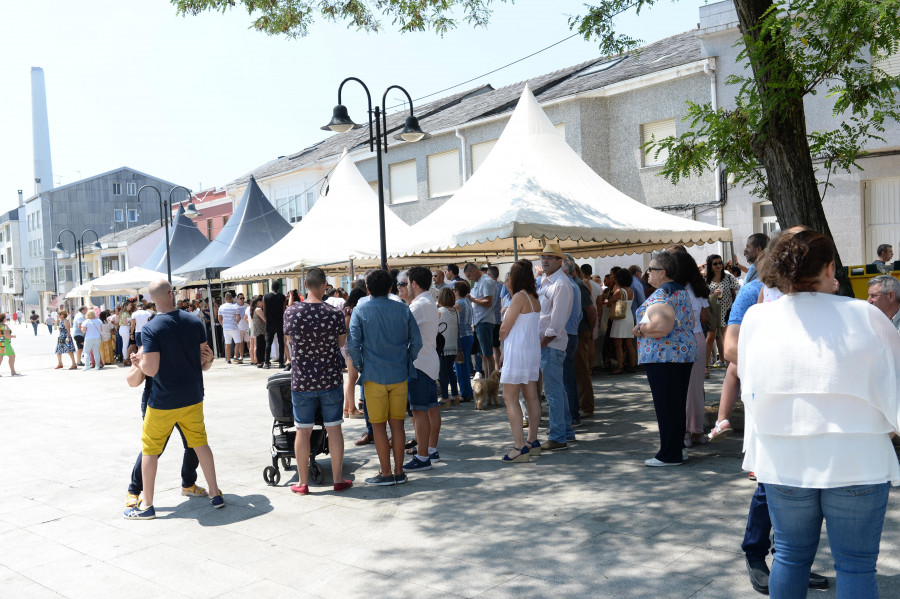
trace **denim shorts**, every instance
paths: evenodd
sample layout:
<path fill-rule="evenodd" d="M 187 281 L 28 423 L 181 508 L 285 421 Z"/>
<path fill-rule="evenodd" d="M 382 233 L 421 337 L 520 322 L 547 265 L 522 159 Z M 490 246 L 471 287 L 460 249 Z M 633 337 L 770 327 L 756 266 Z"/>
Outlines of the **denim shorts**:
<path fill-rule="evenodd" d="M 416 369 L 416 377 L 408 379 L 408 397 L 412 410 L 425 411 L 430 408 L 438 406 L 437 382 L 421 370 Z"/>
<path fill-rule="evenodd" d="M 316 409 L 321 406 L 323 425 L 327 427 L 340 425 L 343 421 L 342 412 L 344 395 L 342 387 L 338 386 L 330 389 L 302 392 L 292 391 L 292 399 L 294 419 L 297 428 L 313 428 L 315 421 Z"/>
<path fill-rule="evenodd" d="M 492 355 L 493 341 L 493 336 L 494 324 L 483 322 L 475 325 L 474 331 L 479 343 L 481 355 L 486 357 Z"/>

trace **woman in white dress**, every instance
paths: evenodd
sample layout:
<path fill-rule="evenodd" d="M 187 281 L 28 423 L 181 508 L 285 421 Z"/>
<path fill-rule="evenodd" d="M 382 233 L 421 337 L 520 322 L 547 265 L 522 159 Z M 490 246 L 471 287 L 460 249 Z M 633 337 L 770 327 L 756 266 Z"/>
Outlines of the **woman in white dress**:
<path fill-rule="evenodd" d="M 610 336 L 614 344 L 617 363 L 617 369 L 610 374 L 620 374 L 624 371 L 631 372 L 635 371 L 636 358 L 634 344 L 629 340 L 634 337 L 633 330 L 635 325 L 633 313 L 631 308 L 634 300 L 634 292 L 631 288 L 632 276 L 628 269 L 620 269 L 615 274 L 616 286 L 607 303 L 612 315 L 617 301 L 625 300 L 629 303 L 625 318 L 612 320 L 612 326 L 610 332 Z"/>
<path fill-rule="evenodd" d="M 540 455 L 540 444 L 537 439 L 541 410 L 537 392 L 537 382 L 540 371 L 540 339 L 538 323 L 541 309 L 532 264 L 526 260 L 519 260 L 511 266 L 507 286 L 513 298 L 505 313 L 499 334 L 500 339 L 503 343 L 500 380 L 503 385 L 503 398 L 506 405 L 508 418 L 513 433 L 514 449 L 502 457 L 503 463 L 528 462 L 531 455 Z M 526 440 L 523 428 L 523 416 L 519 401 L 520 391 L 524 396 L 528 412 L 528 435 Z"/>

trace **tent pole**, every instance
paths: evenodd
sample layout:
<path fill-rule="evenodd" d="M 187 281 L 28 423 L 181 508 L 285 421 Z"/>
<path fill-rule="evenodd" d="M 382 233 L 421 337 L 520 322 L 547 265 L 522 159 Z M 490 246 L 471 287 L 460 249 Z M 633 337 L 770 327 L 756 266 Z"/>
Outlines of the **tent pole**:
<path fill-rule="evenodd" d="M 208 299 L 210 318 L 210 330 L 214 357 L 218 355 L 213 314 L 214 312 L 213 307 L 213 299 L 211 295 L 211 283 L 209 277 L 207 280 L 207 289 Z"/>
<path fill-rule="evenodd" d="M 513 235 L 513 240 L 514 258 L 517 262 L 519 258 L 518 255 L 518 250 L 517 237 Z"/>
<path fill-rule="evenodd" d="M 355 272 L 354 263 L 353 259 L 350 259 L 349 263 L 350 271 L 350 277 L 351 285 L 355 278 Z"/>

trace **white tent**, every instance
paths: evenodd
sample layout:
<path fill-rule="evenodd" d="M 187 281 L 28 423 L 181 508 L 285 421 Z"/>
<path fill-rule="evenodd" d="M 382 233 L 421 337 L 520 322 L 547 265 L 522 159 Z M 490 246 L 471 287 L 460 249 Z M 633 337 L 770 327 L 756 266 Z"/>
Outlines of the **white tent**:
<path fill-rule="evenodd" d="M 223 279 L 251 279 L 299 271 L 306 267 L 344 264 L 361 256 L 378 257 L 380 244 L 378 221 L 378 198 L 345 151 L 335 167 L 328 184 L 328 193 L 319 199 L 307 215 L 283 238 L 267 250 L 221 273 Z M 390 210 L 385 209 L 386 238 L 393 243 L 408 240 L 411 234 L 410 227 Z M 364 262 L 359 266 L 374 266 L 378 264 L 377 257 Z"/>
<path fill-rule="evenodd" d="M 515 244 L 521 257 L 533 257 L 541 252 L 543 238 L 557 240 L 565 251 L 579 257 L 593 257 L 650 251 L 674 244 L 688 245 L 731 240 L 731 230 L 665 213 L 628 197 L 597 174 L 572 150 L 544 113 L 526 85 L 518 104 L 500 138 L 481 166 L 453 197 L 427 217 L 413 226 L 413 237 L 404 244 L 393 243 L 388 247 L 391 256 L 408 258 L 392 259 L 391 264 L 429 257 L 434 260 L 510 256 Z"/>
<path fill-rule="evenodd" d="M 66 298 L 75 297 L 84 297 L 128 293 L 147 289 L 150 283 L 157 280 L 167 278 L 167 274 L 139 267 L 133 267 L 125 271 L 112 271 L 102 276 L 82 284 L 67 293 Z M 182 285 L 186 282 L 185 278 L 172 275 L 172 285 Z"/>

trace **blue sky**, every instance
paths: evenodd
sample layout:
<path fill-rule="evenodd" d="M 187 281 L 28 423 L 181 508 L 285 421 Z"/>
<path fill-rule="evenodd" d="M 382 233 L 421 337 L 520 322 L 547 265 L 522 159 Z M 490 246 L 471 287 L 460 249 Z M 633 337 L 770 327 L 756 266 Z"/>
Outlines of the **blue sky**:
<path fill-rule="evenodd" d="M 476 30 L 464 25 L 442 38 L 432 33 L 402 34 L 391 32 L 370 35 L 321 21 L 312 26 L 308 37 L 295 40 L 269 36 L 249 29 L 251 19 L 243 9 L 180 18 L 167 0 L 48 0 L 10 3 L 3 8 L 7 26 L 0 41 L 0 79 L 4 93 L 0 97 L 0 211 L 15 208 L 17 188 L 33 194 L 30 70 L 35 65 L 45 70 L 54 176 L 64 184 L 125 165 L 195 189 L 225 184 L 270 159 L 299 150 L 327 135 L 318 128 L 329 120 L 340 81 L 350 75 L 362 78 L 378 99 L 390 84 L 403 85 L 416 99 L 508 63 L 569 36 L 568 16 L 580 13 L 586 0 L 519 0 L 514 5 L 497 4 L 489 28 Z M 697 27 L 701 0 L 662 1 L 638 17 L 632 12 L 617 17 L 618 30 L 649 42 Z M 576 37 L 523 62 L 458 89 L 489 83 L 496 88 L 598 56 L 596 45 Z M 347 86 L 343 100 L 357 121 L 365 119 L 365 98 L 361 88 Z"/>

